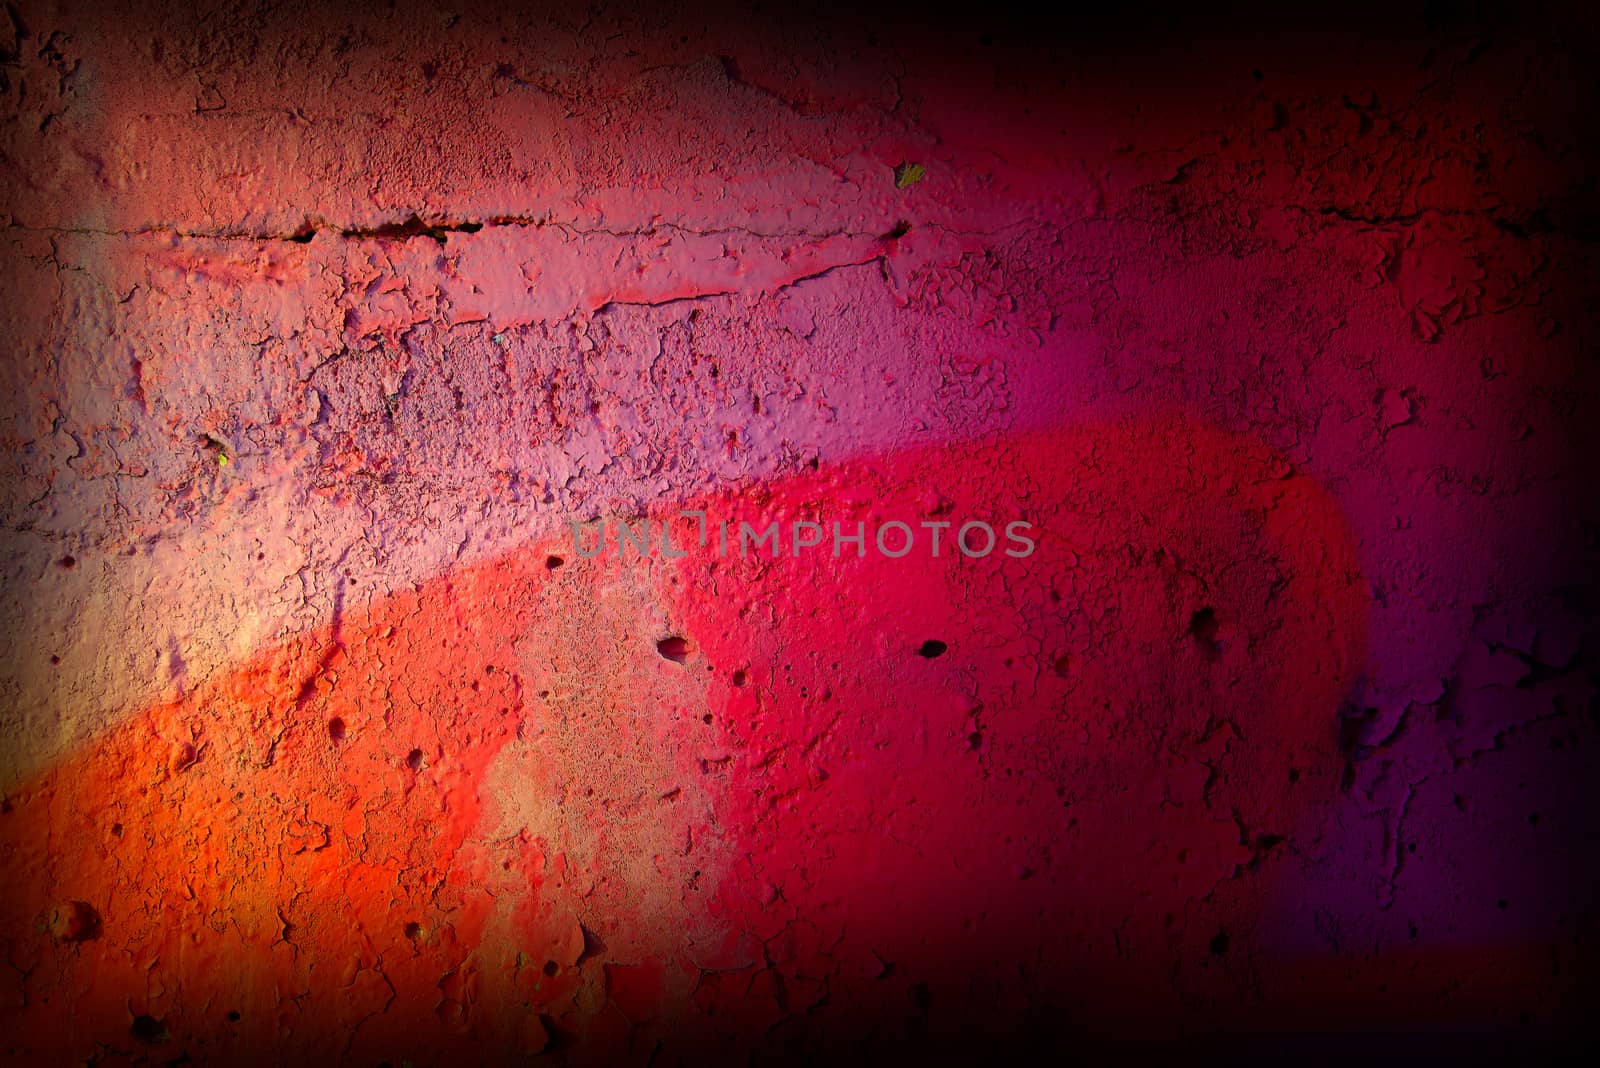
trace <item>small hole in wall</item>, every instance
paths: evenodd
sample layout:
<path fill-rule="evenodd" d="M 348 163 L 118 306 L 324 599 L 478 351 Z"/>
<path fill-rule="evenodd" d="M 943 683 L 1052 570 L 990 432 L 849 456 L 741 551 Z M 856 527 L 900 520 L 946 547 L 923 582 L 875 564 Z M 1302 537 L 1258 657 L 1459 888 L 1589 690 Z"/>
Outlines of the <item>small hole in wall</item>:
<path fill-rule="evenodd" d="M 918 650 L 918 655 L 924 658 L 931 659 L 943 655 L 948 649 L 947 643 L 934 639 L 930 639 L 923 642 Z"/>
<path fill-rule="evenodd" d="M 407 939 L 414 941 L 418 940 L 421 936 L 422 930 L 420 923 L 414 921 L 406 924 L 404 928 L 404 934 Z"/>
<path fill-rule="evenodd" d="M 657 641 L 658 654 L 665 659 L 681 664 L 687 660 L 690 649 L 688 641 L 680 636 L 670 636 Z"/>
<path fill-rule="evenodd" d="M 56 655 L 52 654 L 50 658 L 50 663 L 53 665 L 59 665 L 61 661 L 60 655 Z"/>
<path fill-rule="evenodd" d="M 329 738 L 336 743 L 341 742 L 346 738 L 347 730 L 346 725 L 342 719 L 343 718 L 335 717 L 328 721 L 327 727 Z"/>
<path fill-rule="evenodd" d="M 712 724 L 714 720 L 713 714 L 707 712 L 702 718 L 702 722 L 708 725 Z"/>
<path fill-rule="evenodd" d="M 420 770 L 424 763 L 424 755 L 422 749 L 416 748 L 409 752 L 406 758 L 406 763 L 407 767 L 414 771 Z"/>
<path fill-rule="evenodd" d="M 52 914 L 49 927 L 53 936 L 64 942 L 79 943 L 97 940 L 103 932 L 103 924 L 99 913 L 85 901 L 72 901 L 66 903 Z"/>
<path fill-rule="evenodd" d="M 547 961 L 543 967 L 543 972 L 546 977 L 554 977 L 560 972 L 560 967 L 558 963 L 553 961 Z"/>
<path fill-rule="evenodd" d="M 227 1015 L 227 1019 L 231 1022 L 238 1022 L 241 1018 L 241 1013 L 236 1010 L 232 1010 Z"/>
<path fill-rule="evenodd" d="M 69 570 L 75 567 L 77 562 L 74 556 L 70 555 L 66 555 L 58 561 L 59 566 L 63 569 Z"/>
<path fill-rule="evenodd" d="M 733 671 L 731 683 L 736 687 L 742 687 L 746 685 L 747 681 L 747 673 L 742 669 Z"/>
<path fill-rule="evenodd" d="M 1208 660 L 1218 658 L 1224 646 L 1217 640 L 1218 624 L 1214 610 L 1208 606 L 1195 612 L 1191 617 L 1189 631 L 1201 653 Z"/>
<path fill-rule="evenodd" d="M 565 561 L 561 556 L 552 554 L 546 557 L 545 565 L 548 570 L 554 570 L 558 569 L 564 565 Z"/>
<path fill-rule="evenodd" d="M 167 1028 L 162 1020 L 148 1015 L 139 1015 L 133 1020 L 130 1030 L 131 1035 L 140 1041 L 152 1044 L 162 1043 L 168 1040 L 170 1036 Z"/>

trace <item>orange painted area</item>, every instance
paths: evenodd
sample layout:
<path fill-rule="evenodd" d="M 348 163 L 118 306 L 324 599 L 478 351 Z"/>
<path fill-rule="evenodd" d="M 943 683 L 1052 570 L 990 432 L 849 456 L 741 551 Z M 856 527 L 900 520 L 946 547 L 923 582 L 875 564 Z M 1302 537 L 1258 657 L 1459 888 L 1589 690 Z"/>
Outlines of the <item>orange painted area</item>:
<path fill-rule="evenodd" d="M 1271 879 L 1239 879 L 1337 785 L 1338 759 L 1330 715 L 1361 656 L 1365 594 L 1354 548 L 1327 496 L 1268 449 L 1174 419 L 919 450 L 688 503 L 716 518 L 853 523 L 968 516 L 1032 522 L 1038 549 L 1027 557 L 945 555 L 722 557 L 714 536 L 676 560 L 615 551 L 586 560 L 561 538 L 380 601 L 193 687 L 181 701 L 145 710 L 7 799 L 0 844 L 14 887 L 4 900 L 13 1040 L 35 1060 L 173 1051 L 233 1063 L 288 1057 L 459 1063 L 565 1048 L 581 1059 L 646 1058 L 654 1050 L 746 1052 L 826 1025 L 830 1041 L 934 1034 L 962 1023 L 929 1007 L 975 997 L 989 1026 L 1020 1026 L 1024 1007 L 1069 1000 L 1115 1017 L 1184 1018 L 1185 991 L 1205 993 L 1217 978 L 1201 967 L 1172 977 L 1169 952 L 1200 955 L 1219 927 L 1248 932 Z M 651 515 L 684 532 L 675 503 Z"/>

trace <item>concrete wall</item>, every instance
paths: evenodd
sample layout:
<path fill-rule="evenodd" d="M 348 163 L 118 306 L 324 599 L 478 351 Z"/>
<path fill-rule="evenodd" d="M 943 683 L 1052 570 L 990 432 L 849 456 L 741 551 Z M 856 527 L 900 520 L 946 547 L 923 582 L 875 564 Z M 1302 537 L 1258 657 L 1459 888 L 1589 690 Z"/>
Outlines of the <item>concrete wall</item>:
<path fill-rule="evenodd" d="M 1578 16 L 1388 8 L 1353 31 L 1213 12 L 1040 24 L 970 12 L 633 10 L 229 5 L 203 10 L 12 2 L 0 16 L 5 661 L 0 666 L 5 1049 L 18 1060 L 476 1063 L 541 1051 L 580 1062 L 903 1050 L 906 1043 L 1281 1034 L 1290 1049 L 1389 1031 L 1522 1043 L 1571 1024 L 1593 934 L 1595 422 L 1592 81 Z M 575 545 L 569 522 L 649 524 L 654 552 Z M 949 540 L 971 520 L 1002 532 L 995 552 L 969 557 Z M 784 535 L 777 559 L 738 552 L 739 521 Z M 872 540 L 891 521 L 912 530 L 912 551 L 890 558 Z M 818 522 L 822 547 L 793 553 L 793 522 Z M 1030 523 L 1033 552 L 1007 555 L 1010 521 Z"/>

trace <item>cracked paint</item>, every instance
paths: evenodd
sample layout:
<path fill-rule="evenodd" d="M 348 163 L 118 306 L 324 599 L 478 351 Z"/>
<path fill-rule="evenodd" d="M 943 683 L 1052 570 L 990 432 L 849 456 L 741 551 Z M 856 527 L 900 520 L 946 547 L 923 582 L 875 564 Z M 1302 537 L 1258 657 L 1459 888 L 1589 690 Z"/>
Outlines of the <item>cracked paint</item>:
<path fill-rule="evenodd" d="M 1579 1028 L 1593 932 L 1594 574 L 1592 255 L 1582 17 L 1392 11 L 1362 38 L 1262 23 L 1259 38 L 1179 19 L 1162 34 L 1088 20 L 1059 36 L 977 12 L 942 23 L 876 11 L 713 18 L 688 8 L 517 11 L 234 6 L 208 14 L 16 2 L 0 11 L 4 565 L 0 746 L 4 1056 L 14 1063 L 707 1063 L 1145 1042 L 1286 1056 L 1310 1041 L 1370 1058 L 1375 1035 L 1534 1050 Z M 720 554 L 683 512 L 737 524 L 1032 523 L 1032 554 Z M 569 521 L 666 527 L 686 555 L 581 552 Z"/>

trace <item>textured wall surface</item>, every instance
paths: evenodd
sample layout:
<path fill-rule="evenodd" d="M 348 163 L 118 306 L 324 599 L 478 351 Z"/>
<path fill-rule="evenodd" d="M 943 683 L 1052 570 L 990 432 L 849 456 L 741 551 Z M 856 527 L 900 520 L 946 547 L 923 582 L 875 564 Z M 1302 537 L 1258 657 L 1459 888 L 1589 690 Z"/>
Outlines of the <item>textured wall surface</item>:
<path fill-rule="evenodd" d="M 4 435 L 0 808 L 0 1052 L 17 1063 L 453 1063 L 767 1060 L 976 1042 L 1252 1039 L 1267 1050 L 1534 1049 L 1577 1028 L 1593 976 L 1596 731 L 1594 201 L 1592 28 L 1579 16 L 1389 9 L 1351 33 L 1224 16 L 1059 26 L 874 12 L 550 9 L 235 4 L 172 13 L 18 0 L 0 9 L 0 435 Z M 867 552 L 721 553 L 718 522 L 865 524 Z M 1032 523 L 1033 554 L 968 556 L 947 540 L 967 521 Z M 649 523 L 657 549 L 575 544 L 568 520 Z M 889 521 L 914 527 L 913 552 L 886 557 L 872 533 Z M 936 557 L 920 524 L 951 523 Z"/>

